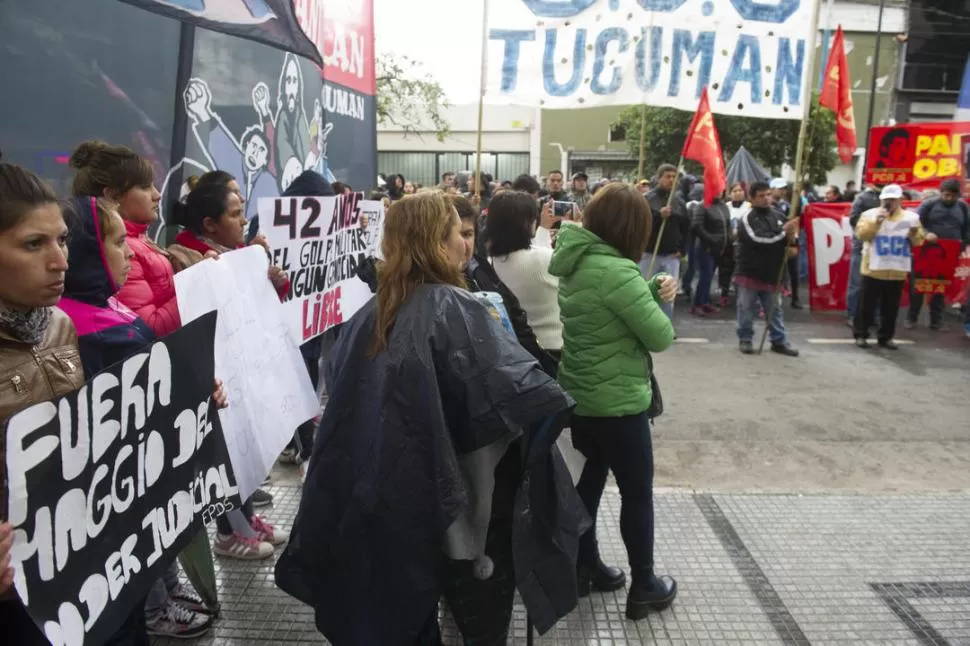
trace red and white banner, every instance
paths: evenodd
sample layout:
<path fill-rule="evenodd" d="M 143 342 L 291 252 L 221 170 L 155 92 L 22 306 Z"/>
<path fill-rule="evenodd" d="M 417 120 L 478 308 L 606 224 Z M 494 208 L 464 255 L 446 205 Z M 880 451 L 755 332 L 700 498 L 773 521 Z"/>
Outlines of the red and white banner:
<path fill-rule="evenodd" d="M 810 306 L 813 311 L 845 311 L 851 260 L 852 228 L 849 222 L 851 207 L 850 203 L 814 203 L 807 206 L 803 214 L 803 224 L 806 238 L 809 267 Z M 962 254 L 951 277 L 945 287 L 947 304 L 966 302 L 967 291 L 970 286 L 970 256 Z M 904 207 L 915 210 L 920 203 L 904 203 Z M 908 290 L 904 290 L 902 304 L 908 305 Z M 915 254 L 916 262 L 921 262 L 922 254 Z"/>

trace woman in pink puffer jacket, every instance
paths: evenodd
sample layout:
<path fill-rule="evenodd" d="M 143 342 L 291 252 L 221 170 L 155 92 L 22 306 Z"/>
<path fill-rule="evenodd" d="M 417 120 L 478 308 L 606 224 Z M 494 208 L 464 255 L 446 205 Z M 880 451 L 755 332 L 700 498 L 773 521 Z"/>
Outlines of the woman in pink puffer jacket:
<path fill-rule="evenodd" d="M 158 219 L 158 207 L 161 197 L 154 185 L 154 176 L 151 164 L 123 146 L 110 146 L 97 140 L 81 143 L 71 157 L 71 166 L 79 171 L 75 179 L 73 192 L 76 196 L 93 195 L 106 198 L 118 204 L 118 209 L 124 219 L 128 235 L 128 244 L 134 254 L 128 279 L 116 298 L 146 322 L 158 338 L 170 334 L 181 326 L 176 297 L 173 268 L 166 252 L 149 240 L 146 234 L 148 227 Z"/>

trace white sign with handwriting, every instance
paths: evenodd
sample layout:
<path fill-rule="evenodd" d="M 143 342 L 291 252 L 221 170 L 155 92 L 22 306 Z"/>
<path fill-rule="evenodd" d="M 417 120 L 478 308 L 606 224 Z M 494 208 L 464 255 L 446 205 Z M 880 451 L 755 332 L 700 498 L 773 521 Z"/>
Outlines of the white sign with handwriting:
<path fill-rule="evenodd" d="M 183 324 L 213 310 L 219 313 L 215 339 L 215 375 L 222 380 L 229 400 L 229 407 L 219 412 L 241 496 L 244 500 L 259 486 L 299 425 L 319 413 L 320 406 L 300 352 L 290 335 L 279 299 L 267 276 L 269 261 L 262 247 L 252 246 L 245 249 L 224 253 L 217 259 L 206 260 L 176 274 L 175 281 L 179 310 Z"/>

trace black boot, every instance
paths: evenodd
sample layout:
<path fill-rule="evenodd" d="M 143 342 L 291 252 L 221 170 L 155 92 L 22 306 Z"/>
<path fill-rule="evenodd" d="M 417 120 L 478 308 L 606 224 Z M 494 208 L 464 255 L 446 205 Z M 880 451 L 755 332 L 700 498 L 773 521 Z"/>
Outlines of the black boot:
<path fill-rule="evenodd" d="M 658 577 L 651 570 L 647 570 L 641 575 L 635 575 L 628 596 L 626 610 L 626 618 L 633 620 L 638 620 L 646 617 L 651 611 L 658 612 L 667 609 L 673 602 L 677 594 L 677 582 L 670 576 Z"/>
<path fill-rule="evenodd" d="M 595 559 L 589 562 L 584 562 L 581 558 L 577 570 L 577 585 L 578 597 L 582 598 L 588 596 L 592 589 L 605 592 L 618 590 L 624 587 L 626 583 L 626 576 L 621 568 L 605 565 L 597 552 Z"/>

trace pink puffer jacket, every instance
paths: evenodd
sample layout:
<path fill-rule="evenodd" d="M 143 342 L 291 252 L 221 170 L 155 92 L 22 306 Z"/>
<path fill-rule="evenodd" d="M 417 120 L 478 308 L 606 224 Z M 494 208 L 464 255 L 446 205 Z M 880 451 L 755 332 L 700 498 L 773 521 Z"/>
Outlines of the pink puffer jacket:
<path fill-rule="evenodd" d="M 117 295 L 117 299 L 140 316 L 152 329 L 158 337 L 168 335 L 179 328 L 181 324 L 176 299 L 173 268 L 165 252 L 150 242 L 146 235 L 147 225 L 136 224 L 125 220 L 128 237 L 128 243 L 134 255 L 131 261 L 131 269 L 125 284 Z"/>

